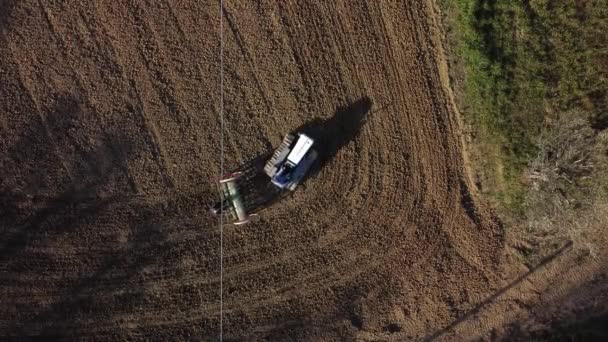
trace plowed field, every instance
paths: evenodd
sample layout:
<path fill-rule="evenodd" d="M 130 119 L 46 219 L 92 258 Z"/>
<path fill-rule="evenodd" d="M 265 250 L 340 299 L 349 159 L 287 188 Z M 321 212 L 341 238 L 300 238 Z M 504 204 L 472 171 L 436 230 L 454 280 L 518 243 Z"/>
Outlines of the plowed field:
<path fill-rule="evenodd" d="M 284 134 L 302 127 L 320 132 L 326 154 L 320 169 L 293 193 L 260 213 L 261 219 L 247 226 L 223 226 L 223 300 L 220 304 L 220 222 L 207 214 L 207 204 L 218 196 L 214 181 L 220 174 L 220 8 L 216 1 L 39 1 L 3 1 L 0 7 L 0 191 L 0 335 L 116 340 L 124 338 L 169 340 L 184 339 L 218 340 L 221 310 L 224 340 L 399 340 L 432 336 L 483 300 L 496 288 L 503 245 L 502 226 L 479 200 L 469 180 L 462 151 L 458 121 L 447 90 L 433 5 L 424 1 L 295 2 L 273 1 L 226 1 L 223 25 L 224 51 L 224 163 L 226 172 L 276 148 Z"/>

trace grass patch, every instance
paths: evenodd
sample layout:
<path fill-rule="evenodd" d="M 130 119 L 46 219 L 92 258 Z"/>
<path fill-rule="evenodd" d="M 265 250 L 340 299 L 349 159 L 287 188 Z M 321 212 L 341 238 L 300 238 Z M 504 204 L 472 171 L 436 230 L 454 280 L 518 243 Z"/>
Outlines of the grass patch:
<path fill-rule="evenodd" d="M 526 209 L 522 207 L 529 187 L 520 181 L 523 173 L 540 151 L 539 139 L 549 131 L 565 112 L 575 112 L 597 131 L 608 127 L 607 99 L 608 95 L 608 49 L 608 3 L 604 1 L 562 0 L 529 1 L 513 0 L 442 0 L 441 4 L 445 13 L 454 19 L 448 24 L 450 42 L 461 64 L 464 77 L 459 96 L 459 106 L 466 123 L 473 127 L 475 132 L 474 142 L 483 157 L 476 162 L 488 175 L 485 180 L 486 192 L 516 215 L 523 215 Z"/>
<path fill-rule="evenodd" d="M 593 256 L 601 249 L 608 210 L 608 2 L 596 0 L 440 0 L 450 55 L 450 77 L 456 100 L 469 134 L 470 156 L 477 183 L 495 204 L 512 237 L 510 245 L 518 250 L 524 262 L 532 265 L 567 240 L 572 241 L 581 254 Z"/>

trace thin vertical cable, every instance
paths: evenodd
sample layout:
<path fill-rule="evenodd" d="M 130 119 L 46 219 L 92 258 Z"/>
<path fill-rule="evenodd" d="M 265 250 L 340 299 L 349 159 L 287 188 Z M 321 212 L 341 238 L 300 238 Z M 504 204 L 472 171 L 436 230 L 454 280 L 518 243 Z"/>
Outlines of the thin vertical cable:
<path fill-rule="evenodd" d="M 223 114 L 224 106 L 224 86 L 223 63 L 223 52 L 224 48 L 223 33 L 223 11 L 224 5 L 223 0 L 220 0 L 220 132 L 220 177 L 223 177 L 224 173 L 224 112 Z M 219 323 L 220 331 L 220 341 L 223 341 L 223 207 L 224 195 L 222 190 L 221 197 L 222 204 L 220 207 L 220 319 Z"/>

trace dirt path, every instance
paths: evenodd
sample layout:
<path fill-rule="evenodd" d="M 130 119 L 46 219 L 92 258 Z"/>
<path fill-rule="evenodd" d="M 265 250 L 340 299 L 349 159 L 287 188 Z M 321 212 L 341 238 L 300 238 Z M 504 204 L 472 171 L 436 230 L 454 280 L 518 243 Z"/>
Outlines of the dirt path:
<path fill-rule="evenodd" d="M 244 227 L 226 227 L 224 237 L 224 338 L 237 340 L 425 338 L 450 324 L 501 287 L 499 274 L 504 242 L 502 227 L 472 191 L 464 163 L 458 125 L 446 83 L 431 3 L 335 2 L 301 4 L 264 1 L 257 3 L 227 1 L 225 19 L 225 75 L 226 165 L 233 168 L 278 144 L 283 134 L 316 121 L 332 122 L 339 137 L 361 113 L 368 117 L 358 134 L 336 148 L 334 157 L 295 194 L 262 213 L 262 220 Z M 0 311 L 0 335 L 87 336 L 98 339 L 190 338 L 215 339 L 219 330 L 219 234 L 217 222 L 206 215 L 206 203 L 215 197 L 212 180 L 219 174 L 219 9 L 215 2 L 126 0 L 89 3 L 33 1 L 9 3 L 2 22 L 0 57 L 2 79 L 0 112 L 2 196 L 1 292 L 5 309 Z"/>

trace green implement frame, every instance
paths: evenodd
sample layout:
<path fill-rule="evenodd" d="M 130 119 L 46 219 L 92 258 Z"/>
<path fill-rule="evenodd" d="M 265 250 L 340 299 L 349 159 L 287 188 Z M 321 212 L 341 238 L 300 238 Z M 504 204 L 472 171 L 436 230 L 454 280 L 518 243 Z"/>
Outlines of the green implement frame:
<path fill-rule="evenodd" d="M 226 214 L 231 218 L 233 225 L 239 225 L 248 223 L 253 215 L 248 215 L 241 195 L 238 189 L 238 180 L 242 174 L 240 171 L 229 175 L 228 178 L 222 179 L 219 181 L 222 194 L 222 201 L 228 201 L 230 206 Z"/>

